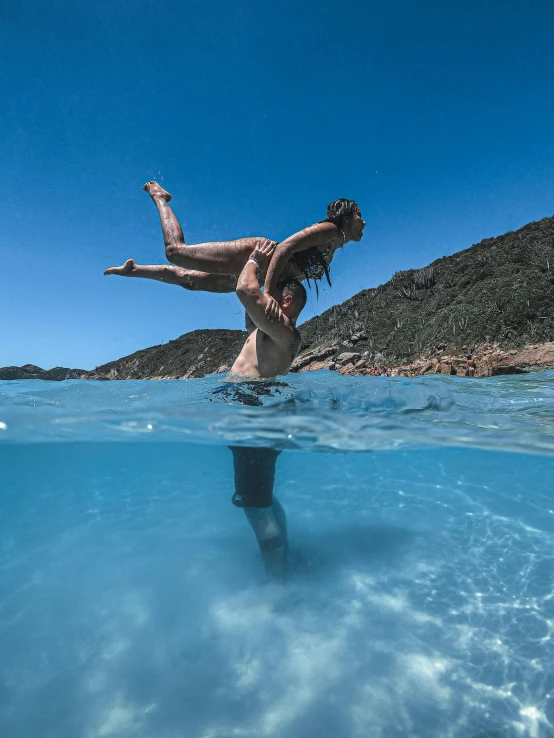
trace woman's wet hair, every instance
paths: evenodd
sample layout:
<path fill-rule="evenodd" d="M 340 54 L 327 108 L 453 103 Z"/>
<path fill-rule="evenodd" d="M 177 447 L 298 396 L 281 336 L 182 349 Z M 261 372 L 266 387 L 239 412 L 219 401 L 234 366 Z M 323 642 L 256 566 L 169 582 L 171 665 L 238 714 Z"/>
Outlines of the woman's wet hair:
<path fill-rule="evenodd" d="M 301 312 L 305 305 L 307 300 L 307 295 L 305 287 L 298 280 L 291 278 L 292 279 L 283 280 L 277 283 L 276 287 L 283 297 L 289 295 L 292 297 L 295 308 L 298 314 Z"/>
<path fill-rule="evenodd" d="M 360 209 L 356 201 L 341 198 L 330 203 L 327 207 L 327 219 L 338 226 L 345 220 L 349 220 L 353 213 L 360 214 Z"/>

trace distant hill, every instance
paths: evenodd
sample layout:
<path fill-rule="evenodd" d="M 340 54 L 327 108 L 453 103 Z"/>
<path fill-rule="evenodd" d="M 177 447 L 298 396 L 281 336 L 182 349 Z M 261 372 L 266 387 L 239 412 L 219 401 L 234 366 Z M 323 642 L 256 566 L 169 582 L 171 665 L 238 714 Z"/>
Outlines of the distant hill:
<path fill-rule="evenodd" d="M 57 380 L 74 379 L 114 379 L 183 378 L 201 377 L 214 372 L 220 367 L 232 363 L 242 347 L 246 336 L 246 331 L 219 329 L 213 330 L 205 329 L 191 332 L 167 343 L 147 348 L 97 367 L 90 371 L 57 367 L 48 371 L 31 364 L 20 367 L 0 367 L 0 380 L 31 379 Z"/>
<path fill-rule="evenodd" d="M 61 381 L 67 379 L 72 379 L 81 378 L 86 372 L 86 370 L 63 368 L 65 367 L 56 367 L 49 370 L 45 370 L 37 366 L 29 364 L 20 367 L 12 366 L 0 368 L 0 380 L 31 379 L 38 379 L 54 381 Z"/>
<path fill-rule="evenodd" d="M 238 330 L 214 329 L 205 329 L 191 332 L 167 343 L 138 351 L 126 357 L 105 364 L 86 374 L 86 378 L 113 379 L 182 378 L 201 377 L 218 370 L 220 366 L 232 363 L 242 347 L 246 336 L 245 332 Z"/>
<path fill-rule="evenodd" d="M 344 373 L 363 373 L 371 363 L 405 364 L 417 361 L 422 366 L 428 357 L 452 357 L 470 351 L 486 357 L 487 365 L 480 373 L 498 373 L 503 367 L 515 369 L 519 352 L 525 366 L 550 366 L 554 340 L 554 216 L 494 238 L 486 239 L 468 249 L 440 259 L 421 269 L 397 272 L 390 281 L 376 288 L 366 290 L 301 325 L 302 351 L 292 370 L 326 367 L 340 370 Z M 0 369 L 0 379 L 31 378 L 57 379 L 78 377 L 109 379 L 178 378 L 201 377 L 233 362 L 245 338 L 245 332 L 225 330 L 196 330 L 166 344 L 145 349 L 87 372 L 60 368 L 47 371 L 30 365 Z"/>

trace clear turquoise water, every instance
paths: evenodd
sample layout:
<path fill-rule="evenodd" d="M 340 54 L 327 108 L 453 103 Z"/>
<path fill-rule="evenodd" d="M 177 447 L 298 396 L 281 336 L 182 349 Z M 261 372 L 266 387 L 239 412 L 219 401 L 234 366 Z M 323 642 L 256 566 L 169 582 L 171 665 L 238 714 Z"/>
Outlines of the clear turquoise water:
<path fill-rule="evenodd" d="M 1 561 L 0 566 L 0 735 L 4 738 L 214 738 L 243 737 L 448 738 L 549 738 L 554 732 L 554 373 L 481 380 L 435 377 L 418 379 L 348 378 L 322 372 L 289 377 L 257 406 L 238 407 L 217 378 L 179 382 L 0 382 Z M 276 495 L 286 509 L 296 565 L 285 595 L 268 590 L 254 537 L 241 511 L 231 505 L 232 467 L 227 444 L 273 445 L 284 450 L 277 463 Z"/>

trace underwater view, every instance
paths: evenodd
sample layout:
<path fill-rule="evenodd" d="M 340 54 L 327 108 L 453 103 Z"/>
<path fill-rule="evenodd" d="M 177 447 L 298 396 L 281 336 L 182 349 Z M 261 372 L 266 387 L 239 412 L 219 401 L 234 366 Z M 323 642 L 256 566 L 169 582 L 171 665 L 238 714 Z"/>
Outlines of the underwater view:
<path fill-rule="evenodd" d="M 304 737 L 391 738 L 548 738 L 554 730 L 554 372 L 488 379 L 445 377 L 345 377 L 321 370 L 272 382 L 230 384 L 215 376 L 185 381 L 67 382 L 0 382 L 1 566 L 0 593 L 0 720 L 5 738 L 155 738 Z M 287 583 L 268 583 L 257 542 L 242 511 L 233 505 L 233 462 L 228 446 L 276 448 L 275 494 L 286 513 L 290 548 Z"/>

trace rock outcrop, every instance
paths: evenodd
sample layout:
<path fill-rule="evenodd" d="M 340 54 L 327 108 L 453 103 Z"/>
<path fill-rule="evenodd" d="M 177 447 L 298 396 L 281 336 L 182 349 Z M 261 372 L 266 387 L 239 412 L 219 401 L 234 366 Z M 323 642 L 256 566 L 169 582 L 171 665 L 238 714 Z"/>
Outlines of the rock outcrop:
<path fill-rule="evenodd" d="M 374 367 L 388 366 L 396 375 L 416 376 L 433 373 L 462 376 L 466 375 L 467 353 L 440 355 L 436 355 L 432 358 L 420 357 L 407 364 L 388 363 L 383 361 L 375 363 L 369 351 L 362 354 L 350 352 L 342 352 L 339 346 L 323 346 L 305 353 L 296 359 L 291 368 L 291 372 L 302 372 L 323 369 L 334 370 L 344 375 L 371 375 Z M 554 342 L 540 344 L 530 344 L 517 349 L 503 350 L 498 346 L 486 344 L 475 348 L 472 355 L 476 365 L 476 376 L 486 376 L 506 374 L 517 374 L 554 368 Z"/>

